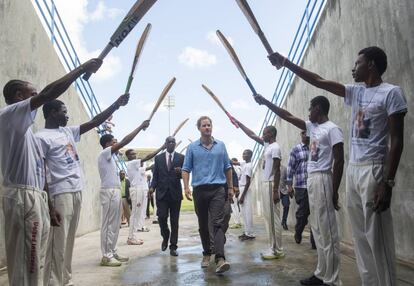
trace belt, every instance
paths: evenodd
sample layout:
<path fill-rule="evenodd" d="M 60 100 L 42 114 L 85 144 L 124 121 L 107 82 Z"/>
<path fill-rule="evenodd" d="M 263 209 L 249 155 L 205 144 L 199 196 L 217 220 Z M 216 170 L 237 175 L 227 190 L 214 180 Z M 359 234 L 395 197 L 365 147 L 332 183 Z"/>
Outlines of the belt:
<path fill-rule="evenodd" d="M 196 186 L 195 185 L 194 190 L 199 191 L 210 191 L 215 190 L 219 188 L 224 186 L 224 184 L 206 184 L 202 185 Z"/>

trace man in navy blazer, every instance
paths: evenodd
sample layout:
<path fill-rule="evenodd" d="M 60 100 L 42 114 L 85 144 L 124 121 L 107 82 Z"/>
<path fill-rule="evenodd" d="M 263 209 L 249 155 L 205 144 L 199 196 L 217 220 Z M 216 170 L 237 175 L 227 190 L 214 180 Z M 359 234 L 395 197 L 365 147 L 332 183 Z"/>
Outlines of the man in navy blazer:
<path fill-rule="evenodd" d="M 170 256 L 178 256 L 177 247 L 179 220 L 179 215 L 181 206 L 181 202 L 183 198 L 181 182 L 181 170 L 184 160 L 184 155 L 175 152 L 176 142 L 174 137 L 170 136 L 165 140 L 166 151 L 156 156 L 153 171 L 153 179 L 151 183 L 151 192 L 156 191 L 156 200 L 158 220 L 163 241 L 161 246 L 161 250 L 164 251 L 168 248 L 168 241 L 170 241 Z M 168 225 L 168 215 L 170 217 L 171 233 Z"/>

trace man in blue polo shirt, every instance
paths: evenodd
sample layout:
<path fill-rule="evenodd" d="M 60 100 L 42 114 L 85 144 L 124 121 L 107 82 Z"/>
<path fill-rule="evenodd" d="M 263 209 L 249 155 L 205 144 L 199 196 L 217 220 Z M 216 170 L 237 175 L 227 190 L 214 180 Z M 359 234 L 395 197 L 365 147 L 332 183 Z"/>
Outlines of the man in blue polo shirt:
<path fill-rule="evenodd" d="M 190 201 L 192 196 L 189 186 L 189 175 L 192 171 L 192 185 L 194 192 L 194 205 L 198 220 L 200 236 L 203 248 L 203 259 L 201 263 L 201 268 L 208 268 L 211 254 L 210 246 L 209 226 L 209 212 L 213 228 L 213 233 L 215 250 L 216 274 L 222 273 L 230 269 L 230 264 L 225 260 L 224 251 L 225 232 L 222 228 L 224 213 L 224 208 L 226 199 L 232 199 L 234 193 L 233 190 L 232 173 L 229 158 L 224 143 L 212 137 L 212 122 L 210 118 L 206 116 L 201 116 L 197 122 L 197 127 L 201 135 L 200 139 L 190 144 L 187 150 L 182 170 L 182 176 L 184 184 L 185 195 Z M 228 191 L 227 193 L 224 187 L 227 182 Z"/>

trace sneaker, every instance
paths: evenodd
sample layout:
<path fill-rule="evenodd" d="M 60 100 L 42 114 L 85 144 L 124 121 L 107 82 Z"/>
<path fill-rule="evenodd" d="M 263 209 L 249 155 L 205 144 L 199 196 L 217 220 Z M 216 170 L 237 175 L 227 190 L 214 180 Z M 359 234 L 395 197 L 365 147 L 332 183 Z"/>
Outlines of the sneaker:
<path fill-rule="evenodd" d="M 131 238 L 133 239 L 128 238 L 127 243 L 129 245 L 142 245 L 144 243 L 143 240 L 139 239 Z"/>
<path fill-rule="evenodd" d="M 116 267 L 121 266 L 122 264 L 121 262 L 113 258 L 102 257 L 101 263 L 100 264 L 101 266 Z"/>
<path fill-rule="evenodd" d="M 320 279 L 313 275 L 312 276 L 306 279 L 300 280 L 300 284 L 303 285 L 327 285 L 325 284 L 324 284 L 323 280 Z"/>
<path fill-rule="evenodd" d="M 238 236 L 238 239 L 243 240 L 247 237 L 247 235 L 243 233 L 242 235 Z"/>
<path fill-rule="evenodd" d="M 138 232 L 148 232 L 151 230 L 149 228 L 143 227 L 142 229 L 138 229 Z"/>
<path fill-rule="evenodd" d="M 210 262 L 210 255 L 207 255 L 203 256 L 203 258 L 201 264 L 201 268 L 207 268 L 209 266 Z"/>
<path fill-rule="evenodd" d="M 252 240 L 256 239 L 255 238 L 255 236 L 250 236 L 246 235 L 245 237 L 241 239 L 241 241 Z"/>
<path fill-rule="evenodd" d="M 114 258 L 120 262 L 126 262 L 130 259 L 128 257 L 124 257 L 116 253 L 114 254 Z"/>
<path fill-rule="evenodd" d="M 233 229 L 237 229 L 241 228 L 241 224 L 233 224 L 228 228 Z"/>
<path fill-rule="evenodd" d="M 278 253 L 278 254 L 268 251 L 270 252 L 262 253 L 261 252 L 261 256 L 263 260 L 271 260 L 284 258 L 285 254 L 283 253 Z"/>
<path fill-rule="evenodd" d="M 216 264 L 216 271 L 215 269 L 216 274 L 220 274 L 225 272 L 229 270 L 230 268 L 230 264 L 223 258 L 219 258 L 217 263 Z"/>

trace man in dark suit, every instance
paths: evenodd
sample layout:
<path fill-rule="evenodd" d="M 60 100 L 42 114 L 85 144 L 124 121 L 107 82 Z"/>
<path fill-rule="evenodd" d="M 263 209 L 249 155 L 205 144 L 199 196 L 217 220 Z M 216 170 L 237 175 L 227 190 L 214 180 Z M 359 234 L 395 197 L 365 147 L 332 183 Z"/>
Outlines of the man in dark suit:
<path fill-rule="evenodd" d="M 160 226 L 161 233 L 163 240 L 161 247 L 162 251 L 166 250 L 168 246 L 168 242 L 170 239 L 170 256 L 178 256 L 177 248 L 179 217 L 181 202 L 183 198 L 182 194 L 181 179 L 181 170 L 184 160 L 184 156 L 181 154 L 174 151 L 176 144 L 175 138 L 170 136 L 165 139 L 166 151 L 156 156 L 153 171 L 153 180 L 152 180 L 150 192 L 156 191 L 156 200 L 158 221 Z M 169 215 L 170 217 L 171 233 L 167 221 Z"/>

